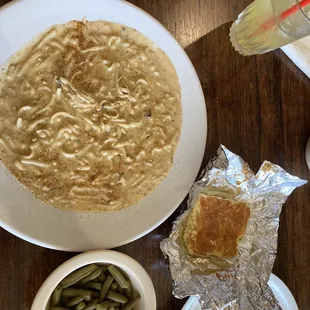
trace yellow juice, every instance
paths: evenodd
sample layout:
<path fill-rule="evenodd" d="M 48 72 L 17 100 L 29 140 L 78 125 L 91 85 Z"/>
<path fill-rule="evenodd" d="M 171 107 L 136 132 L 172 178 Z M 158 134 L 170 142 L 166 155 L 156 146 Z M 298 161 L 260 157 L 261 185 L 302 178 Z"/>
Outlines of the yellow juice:
<path fill-rule="evenodd" d="M 288 44 L 298 39 L 310 34 L 310 21 L 308 16 L 309 8 L 301 9 L 290 17 L 282 21 L 279 19 L 279 15 L 284 11 L 297 3 L 296 0 L 256 0 L 242 12 L 232 26 L 230 34 L 232 43 L 236 50 L 242 54 L 247 55 L 259 54 L 267 52 Z M 272 23 L 268 23 L 271 21 L 275 21 Z"/>

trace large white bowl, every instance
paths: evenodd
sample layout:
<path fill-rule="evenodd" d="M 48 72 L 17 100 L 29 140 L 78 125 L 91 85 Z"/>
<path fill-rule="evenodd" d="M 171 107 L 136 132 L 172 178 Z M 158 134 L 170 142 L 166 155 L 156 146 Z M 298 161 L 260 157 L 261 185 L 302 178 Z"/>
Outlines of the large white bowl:
<path fill-rule="evenodd" d="M 141 297 L 140 303 L 136 306 L 137 310 L 156 310 L 156 297 L 154 287 L 150 278 L 147 273 L 140 264 L 130 257 L 119 252 L 113 251 L 91 251 L 76 256 L 67 261 L 60 266 L 48 277 L 39 290 L 32 304 L 31 310 L 48 310 L 47 305 L 53 291 L 58 284 L 69 274 L 77 269 L 89 264 L 95 263 L 104 264 L 106 263 L 115 265 L 125 272 L 134 287 L 139 293 Z"/>
<path fill-rule="evenodd" d="M 61 250 L 78 251 L 116 247 L 134 240 L 153 230 L 172 214 L 186 196 L 197 175 L 204 153 L 207 133 L 206 110 L 202 90 L 196 73 L 184 50 L 179 46 L 171 34 L 159 23 L 148 14 L 127 2 L 118 0 L 55 0 L 51 1 L 33 0 L 22 0 L 11 2 L 0 9 L 0 63 L 5 62 L 9 56 L 51 25 L 85 17 L 89 20 L 96 20 L 101 19 L 121 23 L 137 29 L 156 43 L 171 59 L 178 73 L 182 92 L 183 121 L 180 139 L 176 152 L 173 166 L 168 176 L 157 188 L 154 192 L 134 206 L 118 212 L 107 212 L 99 214 L 85 214 L 59 210 L 38 200 L 27 190 L 0 164 L 0 225 L 12 233 L 26 240 L 42 246 Z"/>

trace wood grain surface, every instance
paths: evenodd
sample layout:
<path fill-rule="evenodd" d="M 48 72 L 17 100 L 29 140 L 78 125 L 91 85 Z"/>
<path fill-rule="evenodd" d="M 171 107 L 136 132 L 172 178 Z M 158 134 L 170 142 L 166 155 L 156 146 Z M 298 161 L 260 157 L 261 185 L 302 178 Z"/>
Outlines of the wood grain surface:
<path fill-rule="evenodd" d="M 290 60 L 279 50 L 261 56 L 245 57 L 238 55 L 231 46 L 228 36 L 231 23 L 251 0 L 131 0 L 131 2 L 149 13 L 161 22 L 176 38 L 185 49 L 197 71 L 205 94 L 208 113 L 208 139 L 204 161 L 204 166 L 215 153 L 220 143 L 225 145 L 245 159 L 254 170 L 258 169 L 263 160 L 267 159 L 281 166 L 289 172 L 306 179 L 310 177 L 304 154 L 307 140 L 310 136 L 310 80 L 298 70 Z M 0 310 L 29 310 L 36 292 L 47 276 L 58 266 L 75 254 L 44 249 L 26 242 L 0 229 Z M 283 209 L 279 233 L 278 254 L 273 271 L 286 283 L 294 295 L 301 310 L 310 310 L 310 186 L 306 185 L 293 193 L 287 201 Z M 172 296 L 171 279 L 162 254 L 159 248 L 159 242 L 170 233 L 172 222 L 180 211 L 176 211 L 174 215 L 153 232 L 142 238 L 118 249 L 139 261 L 150 274 L 156 289 L 159 310 L 180 309 L 186 300 L 177 300 Z M 0 5 L 4 5 L 8 0 L 0 0 Z"/>

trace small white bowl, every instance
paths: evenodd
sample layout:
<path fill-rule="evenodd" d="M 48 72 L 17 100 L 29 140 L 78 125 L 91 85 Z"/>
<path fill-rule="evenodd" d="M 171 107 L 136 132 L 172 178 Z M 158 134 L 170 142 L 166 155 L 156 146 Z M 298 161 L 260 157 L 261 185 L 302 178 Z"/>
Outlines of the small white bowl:
<path fill-rule="evenodd" d="M 76 256 L 70 259 L 58 267 L 44 282 L 38 292 L 32 304 L 31 310 L 48 310 L 47 305 L 53 291 L 58 284 L 69 274 L 77 269 L 89 264 L 96 263 L 110 263 L 120 268 L 127 275 L 136 291 L 138 291 L 142 299 L 135 309 L 140 310 L 156 310 L 156 297 L 154 287 L 149 276 L 142 266 L 136 261 L 127 255 L 114 251 L 105 251 L 101 250 L 99 251 L 91 251 Z"/>

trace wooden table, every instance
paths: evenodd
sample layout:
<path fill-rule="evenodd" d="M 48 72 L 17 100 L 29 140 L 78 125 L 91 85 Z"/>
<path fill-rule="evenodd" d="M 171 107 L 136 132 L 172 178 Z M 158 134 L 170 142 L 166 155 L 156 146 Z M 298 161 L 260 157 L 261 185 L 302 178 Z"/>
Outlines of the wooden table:
<path fill-rule="evenodd" d="M 204 165 L 215 153 L 220 143 L 222 143 L 245 159 L 254 170 L 258 169 L 263 160 L 267 159 L 281 166 L 291 173 L 306 179 L 310 177 L 309 171 L 306 165 L 304 153 L 307 140 L 310 135 L 310 82 L 280 50 L 256 57 L 243 57 L 234 52 L 228 37 L 231 21 L 252 1 L 248 0 L 130 0 L 135 4 L 148 12 L 165 25 L 185 49 L 192 61 L 199 75 L 206 99 L 208 114 L 208 139 L 204 161 Z M 0 229 L 0 310 L 29 310 L 37 290 L 48 275 L 59 265 L 75 254 L 44 249 L 26 242 Z M 301 310 L 310 310 L 310 186 L 308 185 L 295 191 L 285 204 L 281 217 L 278 253 L 274 271 L 288 286 L 294 295 Z M 159 242 L 169 234 L 172 222 L 178 214 L 178 210 L 165 223 L 148 235 L 132 243 L 118 249 L 139 261 L 150 274 L 156 289 L 159 310 L 180 309 L 186 300 L 176 300 L 171 293 L 171 279 L 162 254 L 159 248 Z M 9 0 L 0 0 L 0 5 L 6 4 Z"/>

